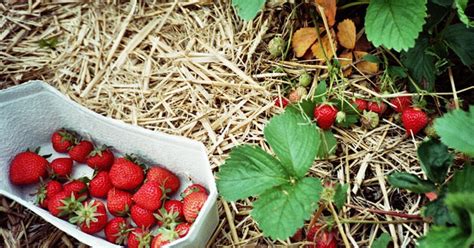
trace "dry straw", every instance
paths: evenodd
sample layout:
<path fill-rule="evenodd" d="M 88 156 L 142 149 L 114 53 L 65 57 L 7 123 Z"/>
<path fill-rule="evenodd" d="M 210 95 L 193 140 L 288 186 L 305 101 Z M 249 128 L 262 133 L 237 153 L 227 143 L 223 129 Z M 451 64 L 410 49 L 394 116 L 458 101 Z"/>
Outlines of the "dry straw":
<path fill-rule="evenodd" d="M 207 146 L 212 166 L 215 172 L 233 147 L 245 143 L 251 143 L 267 147 L 263 139 L 262 131 L 269 118 L 279 111 L 273 107 L 272 98 L 289 84 L 287 78 L 294 78 L 304 69 L 322 77 L 327 75 L 326 66 L 316 61 L 298 61 L 274 62 L 265 51 L 267 41 L 276 34 L 288 35 L 294 23 L 283 10 L 271 9 L 251 22 L 240 21 L 228 1 L 216 1 L 212 4 L 201 4 L 197 1 L 174 1 L 167 3 L 160 1 L 98 1 L 94 3 L 83 1 L 10 1 L 0 4 L 0 89 L 34 79 L 41 79 L 51 84 L 77 102 L 103 115 L 154 130 L 188 137 L 202 142 Z M 315 162 L 310 172 L 315 176 L 351 184 L 347 205 L 338 218 L 345 237 L 351 246 L 368 247 L 382 231 L 387 232 L 394 238 L 396 246 L 412 246 L 415 239 L 427 231 L 423 223 L 368 210 L 394 210 L 417 216 L 424 201 L 419 196 L 390 188 L 383 177 L 395 169 L 421 174 L 416 160 L 415 145 L 419 140 L 404 139 L 403 130 L 391 120 L 383 120 L 379 127 L 370 132 L 356 127 L 349 129 L 336 129 L 338 144 L 337 157 Z M 77 247 L 79 243 L 10 200 L 0 197 L 0 236 L 4 247 Z M 249 214 L 253 205 L 250 200 L 228 203 L 219 200 L 220 223 L 210 242 L 210 246 L 243 246 L 302 245 L 288 240 L 273 241 L 263 236 Z M 362 84 L 366 77 L 354 76 L 349 83 L 355 86 L 353 91 L 369 96 L 371 92 Z M 40 47 L 40 43 L 59 41 L 54 47 Z M 286 73 L 271 71 L 277 66 L 284 68 Z M 358 223 L 346 223 L 348 218 L 362 220 Z"/>

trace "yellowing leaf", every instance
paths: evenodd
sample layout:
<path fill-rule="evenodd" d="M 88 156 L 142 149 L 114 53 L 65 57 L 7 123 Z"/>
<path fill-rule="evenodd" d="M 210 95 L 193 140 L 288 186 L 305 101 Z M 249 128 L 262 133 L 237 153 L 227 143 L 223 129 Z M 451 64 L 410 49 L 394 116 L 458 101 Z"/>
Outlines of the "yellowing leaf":
<path fill-rule="evenodd" d="M 354 51 L 355 58 L 359 61 L 356 65 L 356 66 L 362 73 L 369 74 L 374 74 L 378 72 L 379 71 L 379 67 L 378 63 L 374 63 L 362 60 L 364 56 L 368 54 L 367 52 L 359 51 Z"/>
<path fill-rule="evenodd" d="M 334 51 L 331 47 L 330 40 L 328 35 L 326 35 L 321 38 L 321 40 L 316 41 L 311 48 L 313 55 L 318 59 L 322 59 L 327 60 L 331 59 L 334 55 Z M 336 47 L 336 42 L 334 39 L 335 35 L 332 36 L 334 44 L 333 43 L 335 49 Z"/>
<path fill-rule="evenodd" d="M 352 49 L 355 47 L 356 37 L 356 30 L 355 25 L 353 21 L 349 19 L 345 19 L 345 20 L 339 23 L 337 27 L 338 30 L 337 35 L 339 42 L 342 46 L 348 49 Z"/>
<path fill-rule="evenodd" d="M 338 56 L 341 67 L 343 70 L 343 75 L 347 77 L 348 76 L 352 74 L 352 66 L 347 66 L 353 63 L 353 56 L 351 52 L 345 52 L 347 53 L 343 53 Z"/>
<path fill-rule="evenodd" d="M 327 19 L 328 23 L 328 24 L 331 28 L 335 23 L 336 11 L 337 7 L 336 4 L 336 0 L 315 0 L 316 4 L 323 8 L 324 9 L 324 13 Z"/>
<path fill-rule="evenodd" d="M 304 27 L 306 28 L 301 28 L 296 31 L 293 35 L 292 42 L 292 47 L 295 53 L 296 57 L 302 57 L 305 53 L 317 39 L 318 36 L 316 28 L 312 27 Z"/>

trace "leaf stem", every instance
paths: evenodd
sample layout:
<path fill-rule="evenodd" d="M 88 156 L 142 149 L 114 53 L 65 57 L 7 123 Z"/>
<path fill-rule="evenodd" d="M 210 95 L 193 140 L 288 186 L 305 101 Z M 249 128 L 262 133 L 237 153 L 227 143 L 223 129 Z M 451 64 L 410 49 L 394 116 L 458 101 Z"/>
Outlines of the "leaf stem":
<path fill-rule="evenodd" d="M 308 230 L 310 230 L 312 228 L 319 218 L 321 214 L 325 208 L 325 206 L 324 205 L 320 205 L 318 209 L 314 215 L 313 216 L 308 226 Z"/>
<path fill-rule="evenodd" d="M 333 203 L 328 203 L 329 209 L 334 218 L 335 222 L 336 221 L 339 232 L 340 233 L 343 240 L 344 244 L 346 248 L 350 248 L 351 247 L 346 235 L 343 229 L 341 222 L 333 205 L 331 204 Z"/>
<path fill-rule="evenodd" d="M 369 212 L 379 214 L 394 216 L 404 218 L 410 219 L 414 219 L 423 220 L 423 217 L 419 215 L 415 215 L 402 213 L 394 211 L 388 211 L 384 210 L 374 209 L 365 208 L 357 206 L 350 204 L 346 204 L 347 207 Z"/>
<path fill-rule="evenodd" d="M 398 224 L 409 223 L 418 222 L 422 222 L 424 221 L 420 219 L 416 219 L 398 220 L 386 221 L 372 220 L 368 220 L 350 219 L 340 219 L 341 223 L 345 223 L 362 224 Z"/>
<path fill-rule="evenodd" d="M 352 2 L 344 5 L 338 8 L 338 10 L 341 10 L 355 6 L 361 5 L 365 5 L 370 3 L 370 1 L 368 0 L 364 0 L 362 1 Z"/>

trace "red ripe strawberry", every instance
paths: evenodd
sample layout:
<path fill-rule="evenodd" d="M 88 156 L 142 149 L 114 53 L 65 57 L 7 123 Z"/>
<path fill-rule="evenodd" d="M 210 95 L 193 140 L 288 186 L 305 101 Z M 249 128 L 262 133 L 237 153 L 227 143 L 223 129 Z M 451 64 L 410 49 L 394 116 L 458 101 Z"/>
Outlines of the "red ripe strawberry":
<path fill-rule="evenodd" d="M 157 182 L 151 181 L 147 181 L 149 182 L 144 183 L 133 196 L 132 199 L 137 205 L 150 211 L 154 211 L 161 207 L 162 202 L 161 202 L 163 195 L 162 190 Z"/>
<path fill-rule="evenodd" d="M 336 119 L 336 116 L 338 112 L 337 108 L 333 106 L 325 104 L 322 104 L 315 108 L 314 113 L 314 117 L 319 127 L 325 130 L 326 130 L 330 129 Z"/>
<path fill-rule="evenodd" d="M 285 108 L 289 104 L 289 100 L 285 98 L 281 97 L 275 97 L 274 100 L 274 104 L 276 107 Z"/>
<path fill-rule="evenodd" d="M 179 190 L 180 186 L 180 181 L 178 177 L 173 173 L 165 168 L 156 166 L 155 167 L 151 167 L 147 173 L 147 181 L 151 182 L 155 182 L 159 183 L 159 185 L 164 187 L 166 191 L 166 194 L 169 195 L 173 194 Z"/>
<path fill-rule="evenodd" d="M 121 245 L 122 243 L 123 245 L 128 235 L 129 229 L 128 231 L 129 225 L 125 218 L 120 217 L 116 217 L 114 218 L 108 222 L 104 230 L 105 236 L 106 236 L 106 240 L 112 243 Z"/>
<path fill-rule="evenodd" d="M 402 112 L 406 109 L 410 107 L 412 104 L 412 98 L 409 96 L 402 96 L 394 98 L 389 102 L 392 104 L 393 104 L 393 109 L 397 112 L 401 113 Z"/>
<path fill-rule="evenodd" d="M 107 207 L 110 213 L 115 216 L 122 216 L 126 215 L 129 211 L 129 210 L 132 205 L 132 195 L 129 193 L 115 188 L 111 188 L 113 189 L 110 189 L 107 195 Z"/>
<path fill-rule="evenodd" d="M 362 111 L 367 110 L 368 106 L 368 102 L 365 100 L 361 99 L 358 99 L 354 100 L 354 102 L 357 106 L 357 109 L 362 112 Z"/>
<path fill-rule="evenodd" d="M 73 162 L 74 161 L 70 158 L 64 157 L 66 158 L 57 158 L 53 160 L 50 164 L 53 174 L 54 175 L 60 178 L 65 178 L 69 177 L 72 172 Z"/>
<path fill-rule="evenodd" d="M 179 223 L 175 228 L 175 230 L 180 238 L 181 238 L 185 237 L 188 233 L 191 226 L 191 224 L 187 223 Z"/>
<path fill-rule="evenodd" d="M 312 242 L 314 243 L 310 245 L 306 245 L 307 248 L 337 248 L 336 231 L 320 230 L 321 226 L 316 224 L 308 231 L 307 236 L 307 241 Z"/>
<path fill-rule="evenodd" d="M 11 162 L 10 166 L 9 177 L 11 182 L 16 185 L 27 185 L 36 183 L 40 182 L 40 178 L 45 178 L 47 175 L 47 169 L 49 164 L 47 160 L 43 157 L 33 152 L 27 151 L 26 152 L 22 152 L 16 155 Z"/>
<path fill-rule="evenodd" d="M 68 195 L 65 191 L 61 191 L 48 200 L 48 209 L 50 213 L 54 216 L 61 217 L 66 217 L 71 214 L 75 212 L 81 204 L 82 199 L 76 199 L 73 193 L 69 194 Z"/>
<path fill-rule="evenodd" d="M 75 212 L 75 216 L 68 220 L 72 223 L 77 223 L 82 231 L 89 234 L 94 234 L 101 231 L 107 224 L 107 218 L 108 220 L 106 209 L 104 204 L 100 201 L 94 200 L 84 202 L 81 206 L 80 204 L 79 208 Z"/>
<path fill-rule="evenodd" d="M 428 121 L 428 116 L 421 109 L 417 108 L 408 108 L 402 112 L 402 116 L 401 117 L 403 125 L 406 130 L 408 136 L 412 132 L 414 136 L 415 135 L 427 125 Z"/>
<path fill-rule="evenodd" d="M 151 239 L 151 234 L 143 229 L 137 227 L 130 231 L 128 235 L 128 248 L 138 248 L 149 247 Z"/>
<path fill-rule="evenodd" d="M 91 153 L 94 148 L 92 143 L 89 141 L 84 140 L 84 141 L 79 142 L 79 143 L 70 149 L 68 153 L 71 158 L 75 161 L 79 162 L 80 163 L 85 163 L 87 159 L 87 156 Z"/>
<path fill-rule="evenodd" d="M 38 190 L 37 195 L 37 203 L 43 208 L 47 208 L 49 199 L 52 199 L 53 196 L 62 191 L 63 191 L 63 187 L 61 183 L 57 181 L 53 180 L 52 180 L 43 185 L 41 185 Z"/>
<path fill-rule="evenodd" d="M 181 201 L 177 200 L 169 200 L 164 203 L 164 208 L 167 212 L 172 213 L 177 213 L 177 220 L 179 220 L 180 221 L 184 219 L 183 208 L 183 204 Z"/>
<path fill-rule="evenodd" d="M 202 207 L 206 201 L 208 197 L 208 195 L 204 193 L 200 192 L 194 192 L 189 195 L 183 199 L 183 213 L 185 218 L 187 222 L 192 223 L 194 222 L 198 215 Z"/>
<path fill-rule="evenodd" d="M 100 148 L 98 148 L 92 151 L 86 161 L 87 165 L 92 168 L 100 171 L 103 170 L 109 170 L 112 165 L 114 161 L 114 155 L 107 146 L 103 146 Z"/>
<path fill-rule="evenodd" d="M 116 188 L 124 190 L 133 190 L 143 183 L 144 178 L 144 174 L 141 167 L 135 163 L 125 158 L 116 158 L 109 172 L 109 177 L 112 183 Z"/>
<path fill-rule="evenodd" d="M 108 195 L 107 194 L 109 191 L 113 186 L 109 178 L 108 172 L 104 171 L 99 171 L 93 178 L 89 183 L 89 192 L 92 197 L 100 198 L 104 198 Z"/>
<path fill-rule="evenodd" d="M 74 192 L 74 196 L 77 198 L 87 198 L 88 194 L 88 189 L 86 183 L 78 179 L 76 179 L 74 180 L 69 182 L 65 184 L 64 183 L 63 190 L 69 195 Z"/>
<path fill-rule="evenodd" d="M 70 148 L 74 145 L 75 139 L 74 135 L 71 133 L 65 130 L 59 130 L 55 132 L 54 132 L 51 138 L 52 145 L 55 151 L 61 153 L 67 153 Z"/>
<path fill-rule="evenodd" d="M 203 186 L 199 184 L 193 184 L 189 186 L 181 193 L 181 197 L 184 198 L 188 195 L 194 192 L 202 192 L 207 194 L 207 189 Z"/>
<path fill-rule="evenodd" d="M 160 248 L 168 244 L 178 238 L 178 234 L 173 230 L 165 229 L 159 229 L 159 233 L 153 238 L 151 246 L 153 248 Z"/>
<path fill-rule="evenodd" d="M 387 108 L 387 104 L 383 102 L 378 103 L 376 102 L 369 102 L 368 105 L 368 110 L 376 113 L 380 115 L 381 115 L 385 112 Z"/>
<path fill-rule="evenodd" d="M 148 228 L 155 224 L 155 218 L 152 211 L 142 208 L 141 207 L 137 205 L 133 205 L 130 210 L 132 219 L 138 227 Z"/>

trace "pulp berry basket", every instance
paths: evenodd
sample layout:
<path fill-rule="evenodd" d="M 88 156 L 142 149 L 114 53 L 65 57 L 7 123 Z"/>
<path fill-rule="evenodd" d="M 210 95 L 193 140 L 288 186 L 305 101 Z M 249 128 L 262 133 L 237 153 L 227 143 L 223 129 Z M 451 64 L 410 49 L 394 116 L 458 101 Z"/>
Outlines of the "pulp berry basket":
<path fill-rule="evenodd" d="M 217 192 L 213 175 L 208 161 L 206 149 L 202 143 L 185 138 L 148 130 L 116 120 L 102 116 L 74 102 L 46 83 L 41 81 L 31 81 L 0 92 L 0 168 L 3 173 L 0 174 L 0 194 L 18 202 L 60 229 L 85 244 L 95 247 L 120 247 L 108 242 L 103 238 L 83 233 L 75 226 L 51 215 L 45 210 L 40 208 L 34 204 L 34 198 L 31 194 L 36 191 L 37 186 L 19 187 L 11 184 L 8 177 L 9 165 L 14 155 L 28 148 L 41 147 L 42 154 L 53 153 L 52 159 L 57 156 L 50 144 L 50 135 L 55 131 L 61 128 L 67 128 L 75 131 L 83 136 L 92 138 L 95 143 L 112 145 L 119 153 L 133 153 L 154 165 L 159 164 L 174 172 L 179 176 L 182 183 L 180 191 L 192 183 L 200 183 L 209 190 L 209 196 L 198 217 L 186 236 L 171 243 L 166 247 L 204 247 L 217 226 L 218 216 L 216 204 Z M 79 165 L 74 171 L 73 177 L 92 176 L 93 170 L 85 165 Z M 103 237 L 103 232 L 97 235 Z"/>

